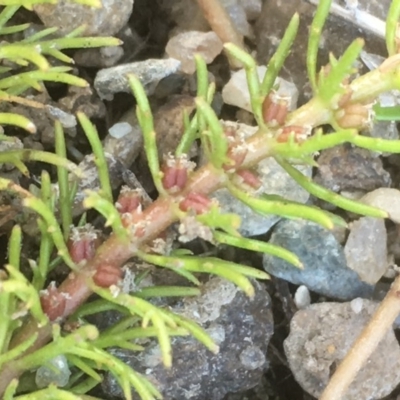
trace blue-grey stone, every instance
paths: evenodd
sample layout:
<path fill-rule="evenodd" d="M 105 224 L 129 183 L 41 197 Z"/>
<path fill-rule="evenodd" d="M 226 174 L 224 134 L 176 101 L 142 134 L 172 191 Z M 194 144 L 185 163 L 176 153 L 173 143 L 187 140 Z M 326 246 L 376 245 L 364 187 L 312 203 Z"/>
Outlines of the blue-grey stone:
<path fill-rule="evenodd" d="M 344 300 L 348 300 L 358 297 L 368 297 L 372 294 L 373 286 L 361 281 L 357 273 L 347 267 L 344 251 L 331 232 L 314 223 L 303 220 L 282 220 L 277 224 L 271 237 L 270 242 L 291 251 L 297 255 L 305 267 L 300 269 L 279 258 L 268 255 L 264 255 L 263 261 L 264 269 L 272 275 L 298 285 L 305 285 L 311 290 L 323 295 Z"/>

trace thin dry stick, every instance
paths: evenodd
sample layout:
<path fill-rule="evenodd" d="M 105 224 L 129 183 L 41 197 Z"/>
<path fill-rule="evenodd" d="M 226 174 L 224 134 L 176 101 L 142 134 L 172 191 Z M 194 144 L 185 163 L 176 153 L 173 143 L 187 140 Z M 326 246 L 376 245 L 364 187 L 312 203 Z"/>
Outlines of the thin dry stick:
<path fill-rule="evenodd" d="M 400 313 L 400 276 L 398 276 L 394 282 L 390 290 L 384 299 L 368 324 L 357 339 L 348 353 L 339 366 L 319 400 L 341 400 L 349 386 L 356 376 L 359 371 L 367 361 L 389 329 L 391 329 L 394 321 Z"/>
<path fill-rule="evenodd" d="M 224 8 L 218 0 L 198 0 L 198 3 L 203 12 L 204 16 L 212 29 L 216 33 L 223 43 L 232 43 L 241 48 L 244 48 L 243 38 L 236 30 L 230 17 Z M 237 68 L 241 67 L 241 63 L 231 57 L 229 57 L 230 62 L 233 67 Z"/>

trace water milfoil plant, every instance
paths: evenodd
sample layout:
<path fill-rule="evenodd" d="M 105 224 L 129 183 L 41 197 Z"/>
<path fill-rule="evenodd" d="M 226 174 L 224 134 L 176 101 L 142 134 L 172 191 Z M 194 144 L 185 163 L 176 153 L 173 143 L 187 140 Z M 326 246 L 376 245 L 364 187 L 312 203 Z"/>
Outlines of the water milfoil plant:
<path fill-rule="evenodd" d="M 117 196 L 113 193 L 105 154 L 95 127 L 83 113 L 76 115 L 92 148 L 101 188 L 99 192 L 86 191 L 83 202 L 84 209 L 92 209 L 104 217 L 104 232 L 97 232 L 84 217 L 78 221 L 72 216 L 78 184 L 83 173 L 78 166 L 66 159 L 66 145 L 61 123 L 55 123 L 55 154 L 33 150 L 15 150 L 0 154 L 0 162 L 14 164 L 22 173 L 29 174 L 26 162 L 39 160 L 57 166 L 57 182 L 52 182 L 48 171 L 42 171 L 40 191 L 34 193 L 5 178 L 0 178 L 0 189 L 20 199 L 23 208 L 36 213 L 40 244 L 37 258 L 30 260 L 31 274 L 29 278 L 22 273 L 20 252 L 24 238 L 20 225 L 15 225 L 10 235 L 7 263 L 0 277 L 0 309 L 4 318 L 0 328 L 0 393 L 3 399 L 30 399 L 45 396 L 62 399 L 80 399 L 101 381 L 101 371 L 109 371 L 115 376 L 127 399 L 132 399 L 132 388 L 144 399 L 159 399 L 163 395 L 143 376 L 106 351 L 109 347 L 120 347 L 139 352 L 144 349 L 137 338 L 152 337 L 157 338 L 165 368 L 173 364 L 171 340 L 173 336 L 192 335 L 213 352 L 219 349 L 202 328 L 190 320 L 152 303 L 150 297 L 171 296 L 196 296 L 201 292 L 199 274 L 217 275 L 234 283 L 250 297 L 255 294 L 251 279 L 268 279 L 268 275 L 260 270 L 210 256 L 195 255 L 181 249 L 170 251 L 165 242 L 165 231 L 173 224 L 178 223 L 182 242 L 195 239 L 191 232 L 215 245 L 223 244 L 280 257 L 299 268 L 303 267 L 297 256 L 285 249 L 262 241 L 244 237 L 239 234 L 240 219 L 237 215 L 224 213 L 210 194 L 220 188 L 226 188 L 235 197 L 261 215 L 278 215 L 284 218 L 304 218 L 330 229 L 347 223 L 335 214 L 276 196 L 258 194 L 260 181 L 252 169 L 262 160 L 272 156 L 297 183 L 313 195 L 351 212 L 381 218 L 389 217 L 387 212 L 343 197 L 318 185 L 293 167 L 294 162 L 315 165 L 314 154 L 345 142 L 374 151 L 400 153 L 400 141 L 391 141 L 363 136 L 359 133 L 376 117 L 372 107 L 378 95 L 388 90 L 399 89 L 400 60 L 397 53 L 396 30 L 400 1 L 394 1 L 388 16 L 386 39 L 389 57 L 379 68 L 361 76 L 356 76 L 355 63 L 365 43 L 360 39 L 354 41 L 340 58 L 331 57 L 328 65 L 318 70 L 317 58 L 321 32 L 330 7 L 330 1 L 321 1 L 311 27 L 307 55 L 307 70 L 313 93 L 311 101 L 289 113 L 287 100 L 277 96 L 275 82 L 297 33 L 299 17 L 294 15 L 276 52 L 268 64 L 265 76 L 260 81 L 255 60 L 241 48 L 231 44 L 224 45 L 230 56 L 245 67 L 252 108 L 259 130 L 246 140 L 233 129 L 227 130 L 210 106 L 216 87 L 209 83 L 206 64 L 200 57 L 196 57 L 198 83 L 195 116 L 185 118 L 185 130 L 174 154 L 160 160 L 149 101 L 138 77 L 130 76 L 129 81 L 137 103 L 136 113 L 144 138 L 144 147 L 151 176 L 159 197 L 151 203 L 141 190 L 123 187 Z M 79 85 L 87 84 L 67 71 L 66 67 L 51 67 L 45 56 L 53 56 L 64 62 L 71 61 L 60 50 L 73 47 L 116 45 L 115 39 L 75 38 L 77 31 L 62 39 L 42 40 L 51 30 L 22 43 L 0 45 L 0 56 L 5 59 L 35 66 L 35 70 L 0 79 L 0 85 L 5 101 L 26 103 L 23 93 L 29 87 L 38 88 L 45 79 Z M 189 286 L 164 286 L 127 292 L 122 290 L 123 266 L 134 257 L 152 265 L 171 270 L 188 280 Z M 103 333 L 86 321 L 85 317 L 106 310 L 117 310 L 125 317 Z M 48 389 L 41 377 L 41 367 L 50 368 L 60 356 L 59 376 Z M 20 116 L 12 114 L 0 117 L 0 124 L 13 124 L 34 133 L 34 124 Z M 198 167 L 191 161 L 188 154 L 193 142 L 199 140 L 207 162 Z M 61 262 L 71 271 L 63 282 L 50 281 L 50 272 Z M 8 5 L 0 15 L 1 29 L 10 29 L 4 25 L 18 8 Z M 26 378 L 30 371 L 37 371 L 35 383 Z M 321 125 L 331 125 L 334 132 L 324 133 Z M 92 294 L 97 294 L 97 301 L 86 302 Z"/>

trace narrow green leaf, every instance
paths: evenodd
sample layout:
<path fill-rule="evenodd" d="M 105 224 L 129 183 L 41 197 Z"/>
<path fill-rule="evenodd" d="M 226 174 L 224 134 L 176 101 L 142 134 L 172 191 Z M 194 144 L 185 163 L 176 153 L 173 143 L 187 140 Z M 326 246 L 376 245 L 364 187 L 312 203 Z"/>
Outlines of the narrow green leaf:
<path fill-rule="evenodd" d="M 344 90 L 341 85 L 343 81 L 352 71 L 355 62 L 359 56 L 364 45 L 364 39 L 356 39 L 346 50 L 342 57 L 338 60 L 337 65 L 333 66 L 329 74 L 320 86 L 318 92 L 319 96 L 325 103 L 329 103 L 332 99 L 336 95 Z"/>
<path fill-rule="evenodd" d="M 57 166 L 65 168 L 69 171 L 77 176 L 77 177 L 82 178 L 82 172 L 79 167 L 70 161 L 57 155 L 53 153 L 32 149 L 24 149 L 20 150 L 10 150 L 6 152 L 0 154 L 0 163 L 12 163 L 14 159 L 28 162 L 29 161 L 38 161 L 43 162 Z"/>
<path fill-rule="evenodd" d="M 287 218 L 300 218 L 312 221 L 317 223 L 328 229 L 331 229 L 335 226 L 331 216 L 327 213 L 318 209 L 298 203 L 290 202 L 284 199 L 280 200 L 270 200 L 266 198 L 256 198 L 241 190 L 229 183 L 228 188 L 231 194 L 258 213 L 262 215 L 278 215 Z"/>
<path fill-rule="evenodd" d="M 32 196 L 24 199 L 23 201 L 23 205 L 33 210 L 39 214 L 43 218 L 46 223 L 48 227 L 48 231 L 51 235 L 53 239 L 55 246 L 57 247 L 58 253 L 63 259 L 66 264 L 72 269 L 76 269 L 76 265 L 71 258 L 67 247 L 60 227 L 55 217 L 53 212 L 49 208 L 41 199 L 36 198 Z"/>
<path fill-rule="evenodd" d="M 82 112 L 78 112 L 77 116 L 80 123 L 92 148 L 95 157 L 94 162 L 97 168 L 98 172 L 101 189 L 101 193 L 108 202 L 112 203 L 113 201 L 112 189 L 110 181 L 110 177 L 105 153 L 104 152 L 103 146 L 99 138 L 97 130 L 95 127 L 90 121 Z"/>
<path fill-rule="evenodd" d="M 328 16 L 331 5 L 331 0 L 322 0 L 318 2 L 318 6 L 310 28 L 310 31 L 308 39 L 307 56 L 307 67 L 308 77 L 314 94 L 318 92 L 317 83 L 317 59 L 319 46 L 321 39 L 322 30 L 326 20 Z"/>
<path fill-rule="evenodd" d="M 144 138 L 144 146 L 150 171 L 155 185 L 160 194 L 167 195 L 162 184 L 160 168 L 156 138 L 156 134 L 154 130 L 153 118 L 148 100 L 143 87 L 139 79 L 135 75 L 130 75 L 128 78 L 133 93 L 137 102 L 137 109 L 136 109 L 138 120 L 142 129 Z"/>
<path fill-rule="evenodd" d="M 214 238 L 220 243 L 253 251 L 260 252 L 272 255 L 281 258 L 286 261 L 299 268 L 303 267 L 301 262 L 297 256 L 293 253 L 279 246 L 257 240 L 247 238 L 239 236 L 239 237 L 216 231 L 214 234 Z"/>
<path fill-rule="evenodd" d="M 36 128 L 35 126 L 30 120 L 23 116 L 18 114 L 10 113 L 0 113 L 0 125 L 12 125 L 17 126 L 29 132 L 30 133 L 36 133 Z"/>
<path fill-rule="evenodd" d="M 362 203 L 346 198 L 315 183 L 309 178 L 305 176 L 299 171 L 282 158 L 276 158 L 276 160 L 280 165 L 297 183 L 314 196 L 337 206 L 348 211 L 367 216 L 379 218 L 387 218 L 388 214 L 384 211 L 374 207 L 368 206 Z"/>
<path fill-rule="evenodd" d="M 397 48 L 397 37 L 398 23 L 400 15 L 400 0 L 391 0 L 390 7 L 387 15 L 386 24 L 386 32 L 385 37 L 386 41 L 386 45 L 389 56 L 392 56 L 398 53 Z"/>
<path fill-rule="evenodd" d="M 27 339 L 10 350 L 0 355 L 0 366 L 2 366 L 17 358 L 17 357 L 26 352 L 26 350 L 30 348 L 35 342 L 38 337 L 38 333 L 36 332 L 29 337 Z"/>
<path fill-rule="evenodd" d="M 5 44 L 0 47 L 0 59 L 5 59 L 17 61 L 20 60 L 26 60 L 36 65 L 39 69 L 44 71 L 48 69 L 50 66 L 46 58 L 41 55 L 37 50 L 30 46 L 25 45 L 16 43 L 17 44 Z"/>
<path fill-rule="evenodd" d="M 0 35 L 14 34 L 15 33 L 20 32 L 28 28 L 30 25 L 29 23 L 25 23 L 25 24 L 14 25 L 9 27 L 2 27 L 0 30 Z"/>
<path fill-rule="evenodd" d="M 214 112 L 208 103 L 203 98 L 197 98 L 196 103 L 199 115 L 203 116 L 209 126 L 209 130 L 205 132 L 202 132 L 202 142 L 208 150 L 208 156 L 210 157 L 210 161 L 216 168 L 220 169 L 227 161 L 228 142 L 223 130 L 222 126 Z"/>
<path fill-rule="evenodd" d="M 266 96 L 270 91 L 286 59 L 289 54 L 297 33 L 299 25 L 299 17 L 298 13 L 295 13 L 292 18 L 286 30 L 282 39 L 279 44 L 277 49 L 272 57 L 268 63 L 266 72 L 263 79 L 261 86 L 261 96 Z"/>
<path fill-rule="evenodd" d="M 64 239 L 67 240 L 69 236 L 70 227 L 72 224 L 72 205 L 70 200 L 68 172 L 65 168 L 58 166 L 57 169 L 57 173 L 59 192 L 59 207 L 61 215 L 61 222 L 63 230 L 64 235 Z M 55 126 L 55 151 L 58 156 L 62 158 L 66 158 L 67 156 L 65 140 L 64 134 L 61 123 L 58 121 L 56 121 Z"/>
<path fill-rule="evenodd" d="M 12 17 L 20 7 L 20 4 L 17 5 L 4 7 L 0 14 L 0 28 L 3 28 L 4 26 Z"/>
<path fill-rule="evenodd" d="M 352 144 L 354 138 L 358 136 L 357 130 L 344 130 L 328 134 L 324 134 L 322 130 L 318 130 L 315 134 L 308 138 L 305 142 L 299 143 L 292 141 L 285 143 L 277 143 L 271 144 L 273 154 L 282 156 L 283 157 L 301 159 L 306 156 L 313 154 L 319 151 L 333 147 L 347 142 Z"/>

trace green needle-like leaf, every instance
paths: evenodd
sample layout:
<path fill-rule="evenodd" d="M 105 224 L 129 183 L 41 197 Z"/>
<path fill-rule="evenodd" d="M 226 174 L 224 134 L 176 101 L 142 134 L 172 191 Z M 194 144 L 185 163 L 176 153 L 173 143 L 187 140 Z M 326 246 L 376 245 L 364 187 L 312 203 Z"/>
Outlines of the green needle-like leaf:
<path fill-rule="evenodd" d="M 205 119 L 208 125 L 209 130 L 202 132 L 202 136 L 201 138 L 204 145 L 207 149 L 207 154 L 210 158 L 210 162 L 217 168 L 220 169 L 228 160 L 227 158 L 228 142 L 221 125 L 217 117 L 209 104 L 203 98 L 197 98 L 196 103 L 199 115 Z"/>
<path fill-rule="evenodd" d="M 156 139 L 156 134 L 154 130 L 153 118 L 149 102 L 142 85 L 139 79 L 133 75 L 129 75 L 129 81 L 130 85 L 137 102 L 137 109 L 136 109 L 138 120 L 143 132 L 145 150 L 150 171 L 155 185 L 160 194 L 167 195 L 162 184 L 160 168 Z"/>
<path fill-rule="evenodd" d="M 280 165 L 295 181 L 312 195 L 348 211 L 363 215 L 379 218 L 387 218 L 388 214 L 384 211 L 344 197 L 312 182 L 312 180 L 304 175 L 282 158 L 275 158 Z"/>
<path fill-rule="evenodd" d="M 328 229 L 332 229 L 334 226 L 334 221 L 332 220 L 332 216 L 325 212 L 316 208 L 293 202 L 285 201 L 285 199 L 271 200 L 265 197 L 263 198 L 256 198 L 241 190 L 229 183 L 228 188 L 232 195 L 236 197 L 245 204 L 261 215 L 278 215 L 287 218 L 303 218 L 317 223 Z"/>
<path fill-rule="evenodd" d="M 298 257 L 293 253 L 279 246 L 257 240 L 247 238 L 239 236 L 232 236 L 228 234 L 216 231 L 214 234 L 214 238 L 220 243 L 226 244 L 232 246 L 249 250 L 269 254 L 281 258 L 295 266 L 302 269 L 302 264 Z"/>
<path fill-rule="evenodd" d="M 389 56 L 393 56 L 393 55 L 397 54 L 397 37 L 398 25 L 400 14 L 400 0 L 391 0 L 390 7 L 387 15 L 386 24 L 386 45 Z"/>
<path fill-rule="evenodd" d="M 266 96 L 270 91 L 289 53 L 293 43 L 297 34 L 299 23 L 299 17 L 298 13 L 295 13 L 290 22 L 287 28 L 281 41 L 280 42 L 276 51 L 268 63 L 267 70 L 262 82 L 261 87 L 261 96 Z"/>
<path fill-rule="evenodd" d="M 54 214 L 50 208 L 40 199 L 31 196 L 24 199 L 23 201 L 23 205 L 33 210 L 41 216 L 46 223 L 48 228 L 47 228 L 53 239 L 55 246 L 57 247 L 58 253 L 63 259 L 66 264 L 72 269 L 76 269 L 76 266 L 70 257 L 68 249 L 64 240 L 63 234 Z"/>
<path fill-rule="evenodd" d="M 307 67 L 308 77 L 314 94 L 316 94 L 318 90 L 317 85 L 317 59 L 319 46 L 323 27 L 328 16 L 331 5 L 331 0 L 322 0 L 318 2 L 318 6 L 313 20 L 311 25 L 310 30 L 308 41 L 307 56 Z"/>
<path fill-rule="evenodd" d="M 331 70 L 328 75 L 320 85 L 318 92 L 320 98 L 327 104 L 339 93 L 341 93 L 344 89 L 340 86 L 344 80 L 353 70 L 355 62 L 359 56 L 364 45 L 364 39 L 356 39 L 346 50 L 335 66 L 332 66 Z"/>
<path fill-rule="evenodd" d="M 12 125 L 17 126 L 29 132 L 30 133 L 36 133 L 36 128 L 35 126 L 30 120 L 23 116 L 18 114 L 10 113 L 0 113 L 0 125 Z"/>
<path fill-rule="evenodd" d="M 68 172 L 65 168 L 59 167 L 57 169 L 57 173 L 59 192 L 59 205 L 61 216 L 62 225 L 64 234 L 64 239 L 67 240 L 69 236 L 69 231 L 72 224 L 72 206 L 70 197 L 69 188 Z M 66 158 L 67 155 L 64 134 L 61 123 L 58 121 L 56 121 L 55 126 L 55 147 L 56 153 L 59 157 Z"/>
<path fill-rule="evenodd" d="M 113 200 L 112 190 L 110 181 L 110 177 L 107 164 L 106 156 L 104 152 L 103 147 L 98 135 L 97 130 L 87 117 L 82 113 L 78 111 L 77 116 L 80 123 L 92 148 L 95 157 L 94 162 L 97 168 L 98 172 L 101 189 L 101 193 L 108 202 L 112 202 Z"/>

